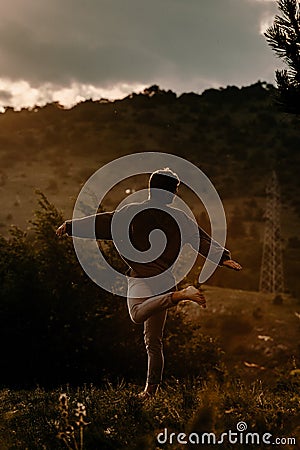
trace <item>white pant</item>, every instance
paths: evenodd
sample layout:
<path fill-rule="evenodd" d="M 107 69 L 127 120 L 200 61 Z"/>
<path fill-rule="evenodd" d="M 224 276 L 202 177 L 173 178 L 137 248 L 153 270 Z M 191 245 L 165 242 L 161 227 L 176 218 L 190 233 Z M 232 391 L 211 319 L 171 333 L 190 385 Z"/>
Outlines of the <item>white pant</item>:
<path fill-rule="evenodd" d="M 175 306 L 172 300 L 172 291 L 159 295 L 153 296 L 150 286 L 143 279 L 135 278 L 128 278 L 128 285 L 127 304 L 131 320 L 135 323 L 144 323 L 144 340 L 148 357 L 148 363 L 147 380 L 148 384 L 158 384 L 161 382 L 164 363 L 162 339 L 163 335 L 163 331 L 167 314 L 167 309 Z"/>

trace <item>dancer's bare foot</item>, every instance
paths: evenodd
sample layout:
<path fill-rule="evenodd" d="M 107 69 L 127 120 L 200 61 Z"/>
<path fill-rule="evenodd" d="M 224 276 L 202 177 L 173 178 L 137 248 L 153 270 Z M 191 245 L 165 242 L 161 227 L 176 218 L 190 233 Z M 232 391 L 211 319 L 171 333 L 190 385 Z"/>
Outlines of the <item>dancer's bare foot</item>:
<path fill-rule="evenodd" d="M 158 388 L 158 385 L 156 384 L 149 384 L 147 383 L 145 388 L 142 392 L 138 394 L 138 398 L 143 401 L 154 397 L 157 392 Z"/>
<path fill-rule="evenodd" d="M 187 286 L 189 287 L 183 289 L 179 291 L 173 292 L 172 297 L 173 302 L 176 304 L 181 301 L 184 300 L 190 300 L 198 304 L 204 308 L 206 308 L 206 301 L 204 296 L 202 292 L 198 289 L 193 286 Z"/>

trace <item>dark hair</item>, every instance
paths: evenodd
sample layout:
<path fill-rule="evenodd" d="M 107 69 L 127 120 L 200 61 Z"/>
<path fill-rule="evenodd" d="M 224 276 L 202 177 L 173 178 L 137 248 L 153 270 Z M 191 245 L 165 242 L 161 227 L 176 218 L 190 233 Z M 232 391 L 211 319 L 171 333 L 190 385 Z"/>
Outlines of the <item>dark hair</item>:
<path fill-rule="evenodd" d="M 156 171 L 151 174 L 149 181 L 149 188 L 163 189 L 172 193 L 175 193 L 180 182 L 178 175 L 168 168 L 164 168 Z"/>

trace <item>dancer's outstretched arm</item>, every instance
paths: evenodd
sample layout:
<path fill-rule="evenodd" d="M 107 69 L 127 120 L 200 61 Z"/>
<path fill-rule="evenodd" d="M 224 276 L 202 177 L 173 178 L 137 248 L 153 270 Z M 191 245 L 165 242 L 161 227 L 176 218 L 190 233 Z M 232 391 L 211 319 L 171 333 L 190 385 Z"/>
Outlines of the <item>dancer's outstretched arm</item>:
<path fill-rule="evenodd" d="M 63 236 L 65 233 L 69 236 L 73 236 L 83 238 L 94 238 L 96 235 L 96 239 L 112 240 L 111 231 L 111 223 L 114 212 L 103 212 L 95 215 L 87 216 L 83 218 L 65 221 L 56 231 L 57 236 Z M 95 226 L 95 235 L 93 235 L 93 226 Z"/>
<path fill-rule="evenodd" d="M 214 240 L 197 224 L 198 232 L 196 236 L 195 231 L 195 223 L 192 219 L 185 215 L 187 219 L 187 227 L 190 231 L 190 237 L 187 241 L 196 251 L 206 258 L 207 258 L 209 254 L 209 259 L 213 262 L 219 261 L 217 265 L 222 266 L 238 271 L 242 269 L 242 266 L 237 262 L 231 259 L 231 255 L 230 251 L 222 246 L 216 241 Z M 200 243 L 199 247 L 195 247 L 198 242 L 198 235 L 200 238 Z"/>
<path fill-rule="evenodd" d="M 242 269 L 241 265 L 235 261 L 231 259 L 231 254 L 229 250 L 223 247 L 217 242 L 212 239 L 202 228 L 198 226 L 199 233 L 200 237 L 200 244 L 199 253 L 207 258 L 211 244 L 213 251 L 212 256 L 212 260 L 214 260 L 215 255 L 223 252 L 219 263 L 220 266 L 224 266 L 231 269 L 238 271 Z"/>

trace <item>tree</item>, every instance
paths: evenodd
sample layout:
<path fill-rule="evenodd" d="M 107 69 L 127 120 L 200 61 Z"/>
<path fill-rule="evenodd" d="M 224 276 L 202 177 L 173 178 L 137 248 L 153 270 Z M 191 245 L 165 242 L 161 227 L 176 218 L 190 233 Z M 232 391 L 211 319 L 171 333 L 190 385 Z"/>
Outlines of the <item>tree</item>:
<path fill-rule="evenodd" d="M 300 4 L 299 0 L 278 0 L 278 6 L 283 16 L 276 15 L 272 26 L 268 28 L 264 34 L 269 44 L 275 52 L 278 57 L 282 58 L 285 63 L 289 66 L 289 70 L 276 70 L 276 77 L 278 91 L 276 97 L 276 102 L 283 111 L 295 114 L 300 114 Z"/>

